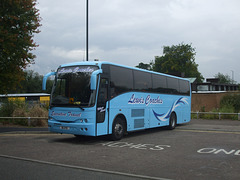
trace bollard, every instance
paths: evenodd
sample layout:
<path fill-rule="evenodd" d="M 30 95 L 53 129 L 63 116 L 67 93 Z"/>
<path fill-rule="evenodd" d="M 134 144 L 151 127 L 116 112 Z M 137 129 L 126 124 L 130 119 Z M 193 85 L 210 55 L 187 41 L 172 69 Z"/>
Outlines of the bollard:
<path fill-rule="evenodd" d="M 240 113 L 238 113 L 238 120 L 240 120 Z"/>

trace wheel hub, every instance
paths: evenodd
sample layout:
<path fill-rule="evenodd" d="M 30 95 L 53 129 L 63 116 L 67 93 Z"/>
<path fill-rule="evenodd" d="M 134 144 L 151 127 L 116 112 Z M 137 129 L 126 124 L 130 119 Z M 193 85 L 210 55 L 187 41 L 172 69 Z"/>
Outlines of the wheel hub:
<path fill-rule="evenodd" d="M 116 134 L 118 134 L 118 135 L 122 134 L 123 128 L 121 124 L 116 124 L 115 129 Z"/>

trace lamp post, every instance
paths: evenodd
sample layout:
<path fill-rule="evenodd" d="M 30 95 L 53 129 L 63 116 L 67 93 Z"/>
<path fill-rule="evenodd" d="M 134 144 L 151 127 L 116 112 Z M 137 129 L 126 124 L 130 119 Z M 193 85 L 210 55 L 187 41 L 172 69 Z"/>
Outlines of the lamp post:
<path fill-rule="evenodd" d="M 234 71 L 232 70 L 231 69 L 232 73 L 232 84 L 234 84 Z"/>
<path fill-rule="evenodd" d="M 88 0 L 86 0 L 86 61 L 88 61 Z"/>

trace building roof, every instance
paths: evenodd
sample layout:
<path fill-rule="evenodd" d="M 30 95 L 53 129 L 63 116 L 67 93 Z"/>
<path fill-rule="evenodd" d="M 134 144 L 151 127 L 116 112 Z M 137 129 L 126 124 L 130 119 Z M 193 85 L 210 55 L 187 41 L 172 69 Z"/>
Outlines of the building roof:
<path fill-rule="evenodd" d="M 194 83 L 196 80 L 196 78 L 185 78 L 187 79 L 191 82 L 189 83 Z"/>
<path fill-rule="evenodd" d="M 50 96 L 50 94 L 44 93 L 26 93 L 22 94 L 0 94 L 0 97 L 26 97 L 41 96 Z"/>

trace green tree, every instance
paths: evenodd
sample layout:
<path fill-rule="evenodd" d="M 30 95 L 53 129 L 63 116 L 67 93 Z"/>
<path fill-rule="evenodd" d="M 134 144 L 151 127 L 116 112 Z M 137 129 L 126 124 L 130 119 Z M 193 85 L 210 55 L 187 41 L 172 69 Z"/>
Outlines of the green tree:
<path fill-rule="evenodd" d="M 214 77 L 219 79 L 219 83 L 223 83 L 228 84 L 235 83 L 230 77 L 229 75 L 225 75 L 219 72 L 219 73 L 214 76 Z"/>
<path fill-rule="evenodd" d="M 146 64 L 142 62 L 141 62 L 135 67 L 148 70 L 153 70 L 153 62 L 151 62 L 148 64 Z"/>
<path fill-rule="evenodd" d="M 43 76 L 38 73 L 33 71 L 34 70 L 25 70 L 24 73 L 24 80 L 21 81 L 19 85 L 16 89 L 17 90 L 10 91 L 10 93 L 38 93 L 42 92 L 42 84 Z M 47 81 L 47 88 L 46 92 L 49 93 L 51 93 L 51 89 L 53 84 L 53 80 L 49 79 Z"/>
<path fill-rule="evenodd" d="M 24 71 L 24 77 L 25 77 L 23 81 L 20 82 L 20 87 L 16 93 L 38 93 L 42 91 L 41 89 L 42 85 L 41 87 L 43 76 L 40 76 L 38 73 L 31 70 L 27 70 L 29 71 Z"/>
<path fill-rule="evenodd" d="M 196 64 L 195 59 L 196 51 L 195 53 L 195 48 L 188 44 L 184 44 L 182 43 L 178 45 L 172 45 L 171 47 L 167 46 L 163 46 L 163 55 L 161 56 L 156 56 L 155 58 L 155 62 L 153 65 L 153 70 L 158 72 L 176 75 L 184 74 L 184 77 L 196 77 L 198 82 L 202 82 L 204 78 L 198 70 L 198 64 Z"/>
<path fill-rule="evenodd" d="M 40 21 L 39 11 L 36 7 L 36 0 L 1 0 L 0 3 L 0 88 L 0 93 L 7 93 L 11 90 L 15 89 L 19 84 L 24 77 L 23 69 L 25 69 L 29 64 L 33 64 L 34 62 L 35 55 L 30 52 L 38 46 L 33 40 L 33 38 L 35 33 L 39 33 Z"/>

